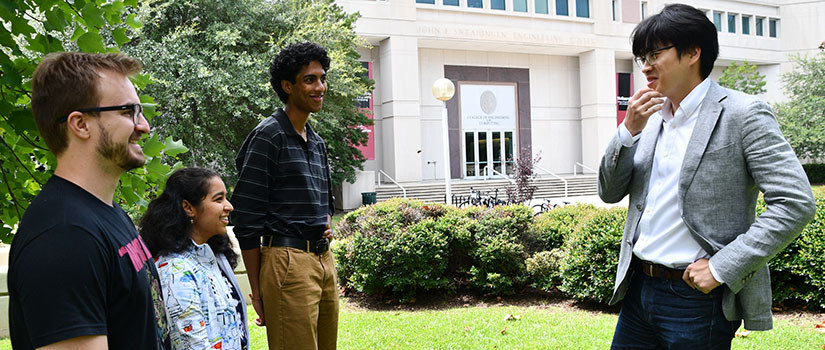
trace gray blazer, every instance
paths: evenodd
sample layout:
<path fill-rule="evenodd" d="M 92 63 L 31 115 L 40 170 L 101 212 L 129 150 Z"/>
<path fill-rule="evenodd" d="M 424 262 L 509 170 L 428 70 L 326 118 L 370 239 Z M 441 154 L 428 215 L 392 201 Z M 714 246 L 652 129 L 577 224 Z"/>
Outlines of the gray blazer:
<path fill-rule="evenodd" d="M 814 216 L 816 208 L 810 185 L 796 155 L 781 133 L 773 113 L 767 104 L 752 96 L 724 88 L 712 81 L 703 103 L 681 167 L 678 193 L 681 217 L 695 240 L 711 255 L 710 262 L 723 281 L 723 312 L 728 320 L 744 320 L 745 328 L 751 330 L 772 329 L 771 290 L 768 261 L 791 242 Z M 603 201 L 614 204 L 630 194 L 629 208 L 622 242 L 614 291 L 610 304 L 615 304 L 625 296 L 630 278 L 628 272 L 637 226 L 644 209 L 654 152 L 662 124 L 662 117 L 657 113 L 650 118 L 637 144 L 624 148 L 616 136 L 609 144 L 600 165 L 598 191 Z M 764 193 L 767 210 L 755 219 L 755 207 L 759 192 Z"/>
<path fill-rule="evenodd" d="M 244 327 L 244 331 L 247 341 L 247 350 L 250 346 L 251 340 L 249 334 L 247 316 L 247 311 L 245 299 L 242 291 L 235 276 L 232 268 L 224 254 L 217 254 L 216 260 L 219 267 L 224 274 L 230 278 L 227 278 L 238 295 L 240 299 L 241 307 L 242 319 Z"/>

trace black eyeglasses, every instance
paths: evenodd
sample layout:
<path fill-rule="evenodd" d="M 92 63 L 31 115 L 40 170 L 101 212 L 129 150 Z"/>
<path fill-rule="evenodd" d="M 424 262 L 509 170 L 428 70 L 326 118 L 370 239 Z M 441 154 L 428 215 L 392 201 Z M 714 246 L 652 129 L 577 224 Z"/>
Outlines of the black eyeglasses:
<path fill-rule="evenodd" d="M 131 117 L 135 125 L 139 125 L 140 116 L 143 112 L 143 108 L 142 104 L 139 103 L 135 104 L 128 104 L 115 106 L 95 107 L 91 108 L 77 109 L 76 111 L 85 113 L 88 112 L 119 111 L 125 111 L 127 110 L 131 112 Z M 67 122 L 68 116 L 61 120 L 61 122 Z"/>
<path fill-rule="evenodd" d="M 635 57 L 634 60 L 639 67 L 643 68 L 646 63 L 650 65 L 654 65 L 656 60 L 657 60 L 658 56 L 661 52 L 671 48 L 675 47 L 675 45 L 668 46 L 653 50 L 640 57 Z"/>

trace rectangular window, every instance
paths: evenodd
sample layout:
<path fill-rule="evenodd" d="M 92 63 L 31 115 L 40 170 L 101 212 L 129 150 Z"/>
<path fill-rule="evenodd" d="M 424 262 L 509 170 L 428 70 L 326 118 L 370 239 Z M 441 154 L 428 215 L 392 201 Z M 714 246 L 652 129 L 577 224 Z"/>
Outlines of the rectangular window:
<path fill-rule="evenodd" d="M 589 18 L 589 0 L 576 0 L 576 16 L 580 18 Z"/>
<path fill-rule="evenodd" d="M 491 0 L 491 9 L 500 10 L 505 10 L 505 0 Z"/>
<path fill-rule="evenodd" d="M 527 12 L 527 0 L 513 0 L 513 10 L 517 12 Z"/>
<path fill-rule="evenodd" d="M 617 0 L 612 0 L 612 17 L 613 21 L 618 21 L 617 16 Z"/>
<path fill-rule="evenodd" d="M 641 12 L 641 18 L 643 21 L 646 17 L 648 8 L 648 2 L 646 1 L 642 1 L 640 10 Z"/>
<path fill-rule="evenodd" d="M 776 38 L 777 36 L 777 32 L 778 20 L 774 19 L 770 19 L 769 22 L 769 36 L 773 38 Z"/>
<path fill-rule="evenodd" d="M 549 13 L 548 4 L 548 0 L 535 0 L 535 13 L 540 14 L 547 14 Z"/>
<path fill-rule="evenodd" d="M 713 19 L 714 25 L 715 25 L 718 32 L 721 32 L 722 30 L 722 14 L 719 12 L 714 12 L 713 15 Z"/>
<path fill-rule="evenodd" d="M 452 6 L 459 6 L 459 0 L 443 0 L 443 5 Z"/>
<path fill-rule="evenodd" d="M 742 23 L 742 34 L 749 35 L 750 33 L 750 21 L 751 17 L 749 16 L 743 16 L 741 17 Z"/>
<path fill-rule="evenodd" d="M 568 4 L 568 0 L 556 0 L 556 15 L 561 15 L 568 16 L 569 14 Z"/>
<path fill-rule="evenodd" d="M 469 8 L 483 8 L 483 0 L 467 0 L 467 4 Z"/>
<path fill-rule="evenodd" d="M 734 14 L 728 14 L 727 17 L 728 21 L 727 25 L 729 34 L 730 33 L 736 33 L 736 15 Z"/>
<path fill-rule="evenodd" d="M 763 36 L 763 28 L 764 18 L 757 17 L 755 21 L 755 32 L 757 36 Z"/>
<path fill-rule="evenodd" d="M 427 4 L 435 4 L 435 0 L 416 0 L 416 3 Z"/>

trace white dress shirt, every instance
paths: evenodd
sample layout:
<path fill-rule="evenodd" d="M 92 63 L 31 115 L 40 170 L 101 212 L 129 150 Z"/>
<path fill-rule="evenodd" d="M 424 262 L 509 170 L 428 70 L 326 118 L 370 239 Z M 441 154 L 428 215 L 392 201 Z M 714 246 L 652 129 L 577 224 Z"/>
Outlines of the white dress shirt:
<path fill-rule="evenodd" d="M 637 229 L 633 251 L 638 258 L 670 267 L 681 269 L 701 258 L 706 258 L 710 255 L 697 243 L 682 220 L 678 191 L 680 172 L 689 141 L 698 118 L 699 110 L 711 83 L 706 79 L 688 94 L 674 113 L 672 104 L 666 99 L 660 112 L 662 119 L 662 127 L 658 136 L 645 204 L 645 210 L 642 215 Z M 617 130 L 618 136 L 624 146 L 629 147 L 636 143 L 642 134 L 633 137 L 622 122 Z M 711 265 L 711 271 L 715 278 L 720 281 L 717 275 Z"/>

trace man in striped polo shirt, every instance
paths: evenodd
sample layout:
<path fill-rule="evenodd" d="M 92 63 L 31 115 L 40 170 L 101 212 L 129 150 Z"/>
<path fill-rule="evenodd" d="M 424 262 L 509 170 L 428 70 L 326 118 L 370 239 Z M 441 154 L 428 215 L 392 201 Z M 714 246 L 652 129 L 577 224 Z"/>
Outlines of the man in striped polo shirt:
<path fill-rule="evenodd" d="M 236 158 L 239 177 L 232 199 L 235 209 L 231 216 L 249 278 L 252 303 L 259 316 L 255 323 L 266 327 L 269 349 L 336 349 L 338 311 L 337 278 L 332 254 L 329 250 L 330 224 L 333 205 L 327 150 L 324 140 L 306 123 L 311 113 L 320 111 L 327 88 L 325 76 L 331 62 L 325 49 L 315 43 L 296 43 L 288 46 L 277 54 L 270 66 L 271 84 L 284 106 L 260 123 L 247 137 Z"/>

